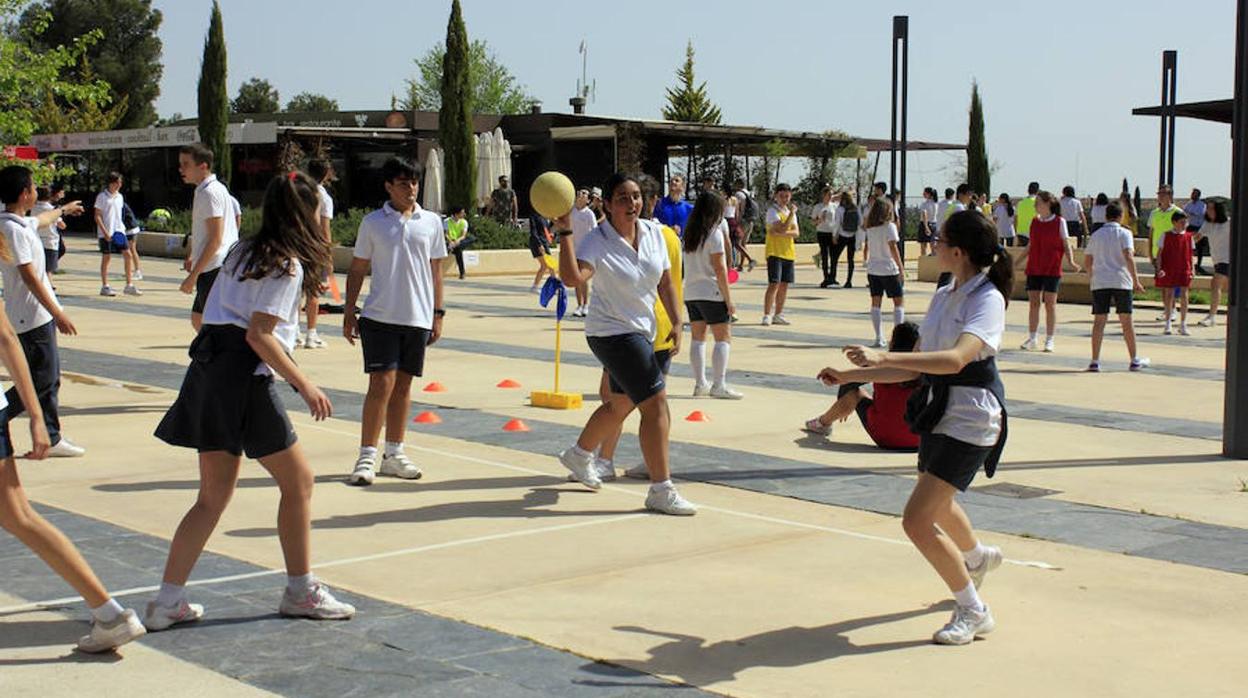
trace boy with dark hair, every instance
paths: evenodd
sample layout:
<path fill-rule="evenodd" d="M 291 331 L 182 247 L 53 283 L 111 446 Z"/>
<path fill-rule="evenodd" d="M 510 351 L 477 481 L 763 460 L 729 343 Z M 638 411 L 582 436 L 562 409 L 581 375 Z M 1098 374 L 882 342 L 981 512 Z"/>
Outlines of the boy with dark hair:
<path fill-rule="evenodd" d="M 100 275 L 102 284 L 99 296 L 116 296 L 108 282 L 108 270 L 113 253 L 122 254 L 124 263 L 125 285 L 123 292 L 127 295 L 143 295 L 133 282 L 133 262 L 129 254 L 125 234 L 126 229 L 123 217 L 124 199 L 120 192 L 123 182 L 122 174 L 114 171 L 107 175 L 105 189 L 98 194 L 94 203 L 94 212 L 99 250 L 102 256 L 100 268 Z"/>
<path fill-rule="evenodd" d="M 359 337 L 363 348 L 365 373 L 370 377 L 362 415 L 360 452 L 348 482 L 365 487 L 374 481 L 377 458 L 377 444 L 384 423 L 386 436 L 380 474 L 416 480 L 424 473 L 402 452 L 413 377 L 423 376 L 426 348 L 440 338 L 444 314 L 442 260 L 448 255 L 440 216 L 417 205 L 421 166 L 394 157 L 383 165 L 382 174 L 389 201 L 361 221 L 348 278 L 343 333 L 351 345 Z M 364 276 L 371 270 L 370 292 L 361 311 L 356 308 Z"/>
<path fill-rule="evenodd" d="M 796 206 L 791 206 L 792 190 L 788 184 L 782 182 L 776 186 L 773 201 L 767 212 L 765 221 L 767 230 L 765 250 L 768 274 L 768 284 L 764 298 L 764 312 L 761 325 L 790 325 L 783 313 L 788 286 L 795 281 L 794 268 L 796 253 L 795 243 L 800 233 Z"/>
<path fill-rule="evenodd" d="M 1017 237 L 1025 238 L 1019 241 L 1025 244 L 1030 235 L 1030 223 L 1036 216 L 1036 197 L 1040 190 L 1040 184 L 1034 181 L 1029 183 L 1027 190 L 1027 196 L 1019 200 L 1015 207 L 1014 225 Z"/>
<path fill-rule="evenodd" d="M 1133 290 L 1143 292 L 1144 288 L 1139 280 L 1134 255 L 1134 243 L 1132 233 L 1120 225 L 1123 209 L 1116 203 L 1108 203 L 1105 210 L 1106 223 L 1091 234 L 1085 254 L 1084 266 L 1089 270 L 1089 280 L 1093 298 L 1092 309 L 1094 320 L 1092 334 L 1091 359 L 1087 371 L 1100 372 L 1099 358 L 1111 302 L 1119 318 L 1123 335 L 1130 357 L 1129 370 L 1138 371 L 1149 365 L 1149 359 L 1138 356 L 1132 315 L 1133 309 Z"/>
<path fill-rule="evenodd" d="M 43 246 L 46 270 L 50 274 L 59 273 L 58 269 L 60 241 L 60 231 L 65 228 L 65 223 L 59 219 L 52 224 L 40 226 L 37 231 Z M 31 211 L 33 217 L 54 209 L 55 205 L 52 201 L 52 191 L 50 187 L 44 186 L 36 186 L 37 200 Z"/>
<path fill-rule="evenodd" d="M 182 293 L 194 296 L 191 311 L 191 322 L 197 333 L 202 325 L 202 316 L 209 294 L 228 251 L 238 239 L 238 230 L 229 192 L 212 171 L 214 160 L 213 152 L 200 142 L 182 146 L 179 151 L 179 172 L 184 182 L 195 186 L 192 211 L 191 232 L 191 247 L 183 265 L 188 274 L 179 287 Z"/>
<path fill-rule="evenodd" d="M 454 255 L 457 266 L 459 279 L 465 279 L 464 250 L 474 242 L 473 236 L 469 234 L 469 222 L 466 217 L 466 209 L 462 206 L 453 206 L 450 210 L 450 215 L 445 222 L 445 228 L 448 250 Z"/>

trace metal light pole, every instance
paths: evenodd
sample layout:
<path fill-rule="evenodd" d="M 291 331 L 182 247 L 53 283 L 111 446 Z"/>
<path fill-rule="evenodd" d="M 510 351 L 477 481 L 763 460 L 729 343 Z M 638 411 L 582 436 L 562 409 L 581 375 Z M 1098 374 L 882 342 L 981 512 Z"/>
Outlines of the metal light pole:
<path fill-rule="evenodd" d="M 893 16 L 892 54 L 892 96 L 890 146 L 890 189 L 897 195 L 897 214 L 902 241 L 899 247 L 904 258 L 906 169 L 908 98 L 908 16 Z M 900 145 L 897 137 L 900 130 Z M 899 91 L 899 72 L 900 74 L 900 94 Z"/>
<path fill-rule="evenodd" d="M 1162 108 L 1159 153 L 1159 174 L 1158 185 L 1173 185 L 1174 172 L 1175 132 L 1175 112 L 1174 108 L 1177 96 L 1177 50 L 1164 50 L 1162 58 L 1161 104 Z"/>
<path fill-rule="evenodd" d="M 1228 332 L 1224 397 L 1223 456 L 1248 460 L 1248 309 L 1244 302 L 1248 295 L 1248 243 L 1244 240 L 1248 232 L 1248 217 L 1234 214 L 1231 219 L 1231 262 L 1230 291 L 1227 308 Z M 1243 205 L 1248 203 L 1248 153 L 1245 148 L 1248 130 L 1248 71 L 1243 68 L 1248 56 L 1248 0 L 1237 0 L 1233 122 L 1232 123 L 1232 201 L 1240 205 L 1235 214 L 1243 213 Z"/>

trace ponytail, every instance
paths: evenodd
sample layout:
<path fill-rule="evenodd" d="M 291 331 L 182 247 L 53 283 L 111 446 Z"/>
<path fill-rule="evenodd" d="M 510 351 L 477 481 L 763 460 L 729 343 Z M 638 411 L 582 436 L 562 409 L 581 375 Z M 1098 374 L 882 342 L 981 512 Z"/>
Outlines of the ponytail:
<path fill-rule="evenodd" d="M 962 250 L 973 265 L 980 270 L 985 270 L 988 279 L 1002 295 L 1007 306 L 1013 291 L 1014 277 L 1014 264 L 1006 248 L 999 243 L 995 226 L 977 211 L 967 210 L 955 213 L 948 218 L 942 230 L 942 238 L 946 246 Z"/>
<path fill-rule="evenodd" d="M 1013 261 L 1006 248 L 999 244 L 994 254 L 994 259 L 987 272 L 987 278 L 1003 296 L 1007 309 L 1013 290 L 1015 270 Z"/>

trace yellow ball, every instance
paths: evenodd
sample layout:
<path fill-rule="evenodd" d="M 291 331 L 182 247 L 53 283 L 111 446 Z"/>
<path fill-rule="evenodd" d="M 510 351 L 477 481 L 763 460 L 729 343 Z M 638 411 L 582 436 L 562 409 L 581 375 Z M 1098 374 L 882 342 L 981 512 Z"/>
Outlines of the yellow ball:
<path fill-rule="evenodd" d="M 549 219 L 557 219 L 570 212 L 573 208 L 575 197 L 575 187 L 568 177 L 557 171 L 549 171 L 540 175 L 531 185 L 529 193 L 531 206 L 542 216 Z"/>

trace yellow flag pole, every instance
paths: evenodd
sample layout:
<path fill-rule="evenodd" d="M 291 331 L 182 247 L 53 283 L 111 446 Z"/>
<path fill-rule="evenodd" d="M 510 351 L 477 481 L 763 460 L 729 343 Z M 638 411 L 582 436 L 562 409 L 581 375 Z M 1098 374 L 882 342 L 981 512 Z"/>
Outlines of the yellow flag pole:
<path fill-rule="evenodd" d="M 557 320 L 556 325 L 556 340 L 555 351 L 554 374 L 554 392 L 559 393 L 560 382 L 559 379 L 560 373 L 561 351 L 561 320 Z"/>

